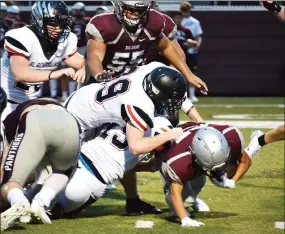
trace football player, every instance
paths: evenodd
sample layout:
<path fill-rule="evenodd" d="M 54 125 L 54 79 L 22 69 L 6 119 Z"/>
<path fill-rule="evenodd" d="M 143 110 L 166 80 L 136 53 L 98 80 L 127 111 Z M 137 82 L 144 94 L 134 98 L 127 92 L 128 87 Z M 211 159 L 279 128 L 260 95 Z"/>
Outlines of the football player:
<path fill-rule="evenodd" d="M 8 104 L 2 116 L 2 120 L 21 102 L 36 98 L 39 91 L 44 81 L 61 78 L 64 74 L 79 82 L 84 81 L 85 77 L 85 64 L 84 57 L 77 53 L 77 39 L 75 34 L 71 33 L 69 25 L 70 19 L 68 9 L 64 2 L 60 1 L 37 1 L 32 8 L 31 19 L 31 26 L 27 26 L 17 29 L 11 30 L 5 34 L 5 42 L 4 47 L 6 51 L 1 61 L 1 86 L 6 91 L 8 99 Z M 56 70 L 59 65 L 63 61 L 71 68 Z M 77 72 L 73 71 L 77 68 Z"/>
<path fill-rule="evenodd" d="M 268 10 L 271 12 L 278 18 L 283 22 L 285 22 L 285 7 L 280 5 L 277 1 L 262 1 L 261 4 L 263 6 Z"/>
<path fill-rule="evenodd" d="M 175 46 L 171 43 L 163 33 L 165 22 L 165 18 L 158 12 L 152 9 L 153 1 L 113 1 L 114 11 L 95 16 L 91 19 L 86 28 L 86 32 L 90 37 L 87 46 L 87 63 L 90 73 L 96 80 L 107 79 L 114 74 L 121 73 L 127 67 L 134 65 L 142 65 L 147 55 L 147 51 L 154 45 L 158 48 L 166 59 L 184 75 L 189 83 L 201 89 L 203 93 L 207 93 L 207 88 L 206 84 L 191 72 L 177 51 Z"/>
<path fill-rule="evenodd" d="M 45 223 L 52 223 L 46 213 L 46 209 L 59 192 L 64 189 L 73 170 L 77 164 L 80 144 L 80 129 L 78 124 L 74 117 L 69 114 L 58 102 L 52 99 L 35 99 L 19 104 L 15 111 L 11 112 L 3 122 L 7 140 L 10 145 L 8 152 L 5 151 L 1 162 L 1 199 L 9 203 L 12 207 L 1 214 L 1 231 L 5 230 L 11 226 L 16 220 L 22 216 L 30 215 L 38 221 Z M 28 178 L 36 169 L 43 165 L 52 169 L 51 175 L 44 181 L 42 188 L 34 198 L 31 204 L 24 195 L 23 188 L 26 183 Z M 31 148 L 31 143 L 36 139 L 36 143 Z M 5 91 L 1 88 L 1 93 Z"/>
<path fill-rule="evenodd" d="M 193 207 L 197 211 L 209 211 L 209 207 L 201 200 L 196 197 L 199 194 L 206 182 L 206 173 L 210 176 L 211 180 L 216 186 L 226 188 L 234 188 L 236 183 L 246 172 L 251 165 L 251 159 L 243 150 L 243 144 L 244 142 L 242 134 L 237 128 L 226 125 L 199 125 L 189 122 L 181 126 L 184 133 L 180 139 L 172 144 L 170 149 L 162 151 L 163 162 L 161 168 L 167 202 L 172 212 L 172 216 L 178 216 L 181 220 L 182 226 L 200 226 L 205 224 L 190 219 L 190 214 L 185 210 L 185 205 Z M 225 170 L 228 173 L 226 178 Z"/>
<path fill-rule="evenodd" d="M 53 210 L 52 214 L 54 218 L 58 218 L 67 217 L 71 218 L 78 214 L 85 208 L 93 203 L 103 196 L 107 184 L 110 184 L 119 179 L 122 179 L 125 173 L 131 170 L 140 162 L 145 158 L 148 157 L 148 154 L 137 155 L 133 155 L 130 151 L 128 144 L 126 133 L 126 128 L 113 123 L 105 123 L 94 131 L 92 129 L 92 134 L 89 133 L 88 140 L 82 144 L 80 159 L 78 166 L 72 178 L 69 182 L 64 192 L 61 193 L 58 198 L 58 203 Z M 143 210 L 144 214 L 153 213 L 154 207 L 148 206 L 148 209 Z M 152 135 L 149 128 L 145 135 L 146 137 Z"/>

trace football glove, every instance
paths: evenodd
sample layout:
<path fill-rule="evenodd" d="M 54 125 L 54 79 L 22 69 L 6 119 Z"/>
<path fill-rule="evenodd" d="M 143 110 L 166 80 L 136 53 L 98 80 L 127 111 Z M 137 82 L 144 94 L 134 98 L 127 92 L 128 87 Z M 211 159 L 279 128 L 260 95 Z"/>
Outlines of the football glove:
<path fill-rule="evenodd" d="M 98 74 L 95 76 L 95 80 L 100 83 L 103 82 L 108 82 L 114 79 L 116 77 L 112 76 L 114 75 L 114 72 L 110 71 L 108 71 L 104 70 L 103 72 Z"/>
<path fill-rule="evenodd" d="M 235 181 L 231 180 L 233 179 L 229 179 L 225 176 L 227 175 L 222 175 L 220 178 L 210 177 L 210 181 L 215 185 L 218 187 L 227 188 L 231 188 L 229 189 L 235 188 Z"/>
<path fill-rule="evenodd" d="M 188 217 L 186 217 L 182 219 L 181 222 L 181 226 L 184 227 L 197 227 L 204 226 L 205 224 L 201 222 L 196 221 Z"/>

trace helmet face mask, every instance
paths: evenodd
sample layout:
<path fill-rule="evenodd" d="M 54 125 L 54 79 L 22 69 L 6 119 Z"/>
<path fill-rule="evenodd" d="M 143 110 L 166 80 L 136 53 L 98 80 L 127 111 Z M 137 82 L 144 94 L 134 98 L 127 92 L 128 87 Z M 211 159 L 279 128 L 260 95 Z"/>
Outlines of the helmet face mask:
<path fill-rule="evenodd" d="M 37 1 L 32 8 L 31 23 L 37 35 L 51 43 L 59 43 L 64 42 L 67 38 L 71 30 L 69 26 L 71 22 L 68 9 L 66 5 L 61 1 Z"/>
<path fill-rule="evenodd" d="M 148 19 L 148 14 L 151 8 L 155 1 L 112 1 L 112 3 L 114 7 L 114 12 L 116 16 L 118 19 L 122 24 L 130 33 L 134 33 L 140 28 L 144 26 Z"/>

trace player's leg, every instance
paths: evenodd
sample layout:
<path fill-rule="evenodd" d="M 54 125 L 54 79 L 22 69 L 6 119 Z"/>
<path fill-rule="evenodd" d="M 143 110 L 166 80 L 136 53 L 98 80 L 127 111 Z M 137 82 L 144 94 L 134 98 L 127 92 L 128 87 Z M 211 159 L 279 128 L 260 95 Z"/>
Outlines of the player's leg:
<path fill-rule="evenodd" d="M 3 175 L 1 193 L 1 198 L 9 203 L 12 207 L 1 214 L 1 230 L 5 230 L 16 220 L 23 215 L 27 215 L 30 208 L 30 204 L 23 192 L 23 187 L 30 174 L 33 172 L 40 163 L 44 156 L 46 151 L 46 145 L 44 137 L 38 125 L 38 120 L 36 115 L 32 112 L 23 116 L 19 124 L 17 133 L 14 139 L 11 143 L 3 166 Z M 35 138 L 38 141 L 33 145 Z"/>
<path fill-rule="evenodd" d="M 136 172 L 134 172 L 130 171 L 124 175 L 123 179 L 121 180 L 120 181 L 124 189 L 126 196 L 126 213 L 129 215 L 134 215 L 153 214 L 160 214 L 161 210 L 152 205 L 141 200 L 139 197 L 137 189 L 137 179 Z"/>
<path fill-rule="evenodd" d="M 200 192 L 205 185 L 206 181 L 206 176 L 204 175 L 202 175 L 188 182 L 184 187 L 182 195 L 184 201 L 184 205 L 185 207 L 189 207 L 192 206 L 192 208 L 196 211 L 201 211 L 205 212 L 206 211 L 210 211 L 210 210 L 207 204 L 202 200 L 198 198 L 197 197 Z"/>
<path fill-rule="evenodd" d="M 252 158 L 254 158 L 258 153 L 261 149 L 261 148 L 267 144 L 269 144 L 278 141 L 284 140 L 285 137 L 284 126 L 283 124 L 275 129 L 269 131 L 264 134 L 262 131 L 258 130 L 259 131 L 254 131 L 251 136 L 251 140 L 249 144 L 246 148 L 245 150 L 248 155 Z"/>
<path fill-rule="evenodd" d="M 46 209 L 48 209 L 52 202 L 60 192 L 64 190 L 72 173 L 72 170 L 77 162 L 80 142 L 79 135 L 79 128 L 75 119 L 67 112 L 63 109 L 50 109 L 48 110 L 39 110 L 38 116 L 41 130 L 45 133 L 45 141 L 51 148 L 48 155 L 49 163 L 52 168 L 52 175 L 44 181 L 42 188 L 33 199 L 31 206 L 31 213 L 38 221 L 42 221 L 44 223 L 52 223 L 46 214 Z M 46 124 L 49 122 L 53 124 Z"/>
<path fill-rule="evenodd" d="M 78 166 L 74 174 L 67 185 L 66 189 L 58 196 L 57 208 L 53 211 L 53 215 L 56 216 L 56 214 L 54 214 L 55 210 L 59 211 L 61 208 L 63 217 L 73 217 L 79 214 L 82 210 L 96 201 L 101 197 L 102 197 L 105 191 L 106 185 L 101 182 L 97 178 L 93 173 L 93 172 L 89 170 L 87 166 L 80 161 L 79 160 Z"/>

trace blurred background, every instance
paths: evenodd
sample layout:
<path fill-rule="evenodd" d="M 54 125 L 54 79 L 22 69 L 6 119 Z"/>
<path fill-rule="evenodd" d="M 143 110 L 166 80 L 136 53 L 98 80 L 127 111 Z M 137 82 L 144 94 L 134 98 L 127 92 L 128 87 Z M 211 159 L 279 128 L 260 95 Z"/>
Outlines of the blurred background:
<path fill-rule="evenodd" d="M 254 96 L 273 97 L 284 96 L 285 78 L 285 29 L 283 24 L 274 16 L 259 5 L 259 1 L 191 1 L 191 15 L 200 22 L 202 42 L 197 58 L 198 65 L 197 76 L 206 81 L 210 90 L 209 96 L 223 96 L 232 97 L 237 96 L 250 97 Z M 1 6 L 1 25 L 4 17 L 14 17 L 14 21 L 10 28 L 19 27 L 29 23 L 29 18 L 31 7 L 34 1 L 4 1 L 7 6 L 7 12 L 3 14 Z M 110 1 L 81 1 L 86 5 L 85 10 L 85 16 L 91 17 L 98 13 L 113 9 Z M 181 10 L 182 1 L 157 1 L 157 8 L 172 17 Z M 77 1 L 66 1 L 66 4 L 71 7 Z M 4 34 L 0 26 L 0 39 L 3 39 Z M 44 93 L 49 92 L 47 86 Z M 198 92 L 196 96 L 200 96 Z"/>

